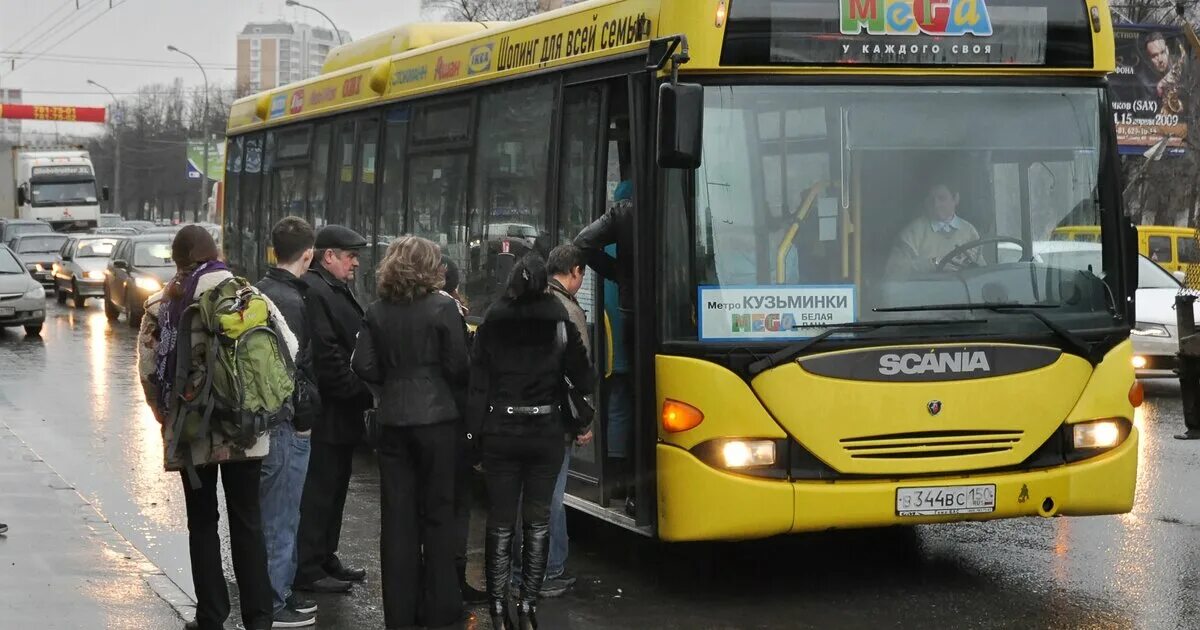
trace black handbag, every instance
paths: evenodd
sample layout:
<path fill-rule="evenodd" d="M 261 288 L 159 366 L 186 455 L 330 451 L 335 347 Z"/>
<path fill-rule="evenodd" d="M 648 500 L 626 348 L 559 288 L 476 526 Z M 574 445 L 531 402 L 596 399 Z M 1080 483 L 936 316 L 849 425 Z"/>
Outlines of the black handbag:
<path fill-rule="evenodd" d="M 586 434 L 592 423 L 596 412 L 595 407 L 587 396 L 577 390 L 568 376 L 564 372 L 563 379 L 566 395 L 564 414 L 564 421 L 571 434 L 577 437 Z M 565 353 L 568 339 L 566 326 L 566 322 L 559 322 L 558 325 L 556 346 L 565 370 Z"/>

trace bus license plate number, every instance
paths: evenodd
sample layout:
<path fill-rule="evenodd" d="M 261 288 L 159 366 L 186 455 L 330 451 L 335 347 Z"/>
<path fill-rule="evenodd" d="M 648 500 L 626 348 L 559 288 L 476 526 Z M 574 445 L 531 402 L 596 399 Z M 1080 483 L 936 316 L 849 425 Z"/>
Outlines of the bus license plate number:
<path fill-rule="evenodd" d="M 904 488 L 897 489 L 896 500 L 896 511 L 898 516 L 927 516 L 992 513 L 995 509 L 995 501 L 996 489 L 995 485 L 977 485 L 971 486 Z"/>

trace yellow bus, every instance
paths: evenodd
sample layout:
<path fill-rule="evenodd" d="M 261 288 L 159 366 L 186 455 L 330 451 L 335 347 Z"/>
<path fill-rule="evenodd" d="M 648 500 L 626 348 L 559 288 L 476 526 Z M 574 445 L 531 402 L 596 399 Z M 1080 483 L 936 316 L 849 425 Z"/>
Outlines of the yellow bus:
<path fill-rule="evenodd" d="M 592 273 L 579 297 L 589 312 L 602 381 L 595 441 L 573 452 L 567 504 L 591 515 L 663 540 L 736 540 L 818 530 L 1035 516 L 1113 514 L 1132 509 L 1137 464 L 1136 389 L 1129 340 L 1136 283 L 1137 238 L 1122 210 L 1114 125 L 1105 76 L 1114 69 L 1113 30 L 1106 2 L 1091 0 L 591 0 L 516 23 L 407 25 L 333 50 L 321 76 L 238 100 L 229 119 L 225 215 L 226 255 L 240 272 L 255 278 L 266 270 L 269 225 L 288 213 L 351 226 L 371 239 L 357 291 L 372 296 L 373 268 L 390 239 L 406 232 L 433 239 L 462 269 L 462 290 L 476 318 L 497 298 L 514 260 L 533 248 L 569 241 L 618 202 L 631 212 L 616 259 L 620 292 Z M 1097 226 L 1100 244 L 1078 256 L 1035 256 L 1060 226 Z M 625 403 L 633 417 L 618 423 Z"/>
<path fill-rule="evenodd" d="M 1200 246 L 1197 242 L 1197 232 L 1195 228 L 1153 225 L 1137 225 L 1139 252 L 1157 264 L 1183 282 L 1192 269 L 1200 265 Z M 1056 229 L 1052 237 L 1055 240 L 1098 242 L 1101 232 L 1100 226 L 1067 226 Z"/>

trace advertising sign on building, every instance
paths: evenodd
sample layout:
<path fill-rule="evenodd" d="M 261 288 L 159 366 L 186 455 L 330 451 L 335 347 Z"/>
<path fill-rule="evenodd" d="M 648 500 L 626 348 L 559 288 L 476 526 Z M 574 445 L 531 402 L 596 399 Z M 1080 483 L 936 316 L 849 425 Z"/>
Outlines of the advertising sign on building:
<path fill-rule="evenodd" d="M 1168 154 L 1183 154 L 1190 115 L 1186 93 L 1192 71 L 1186 38 L 1179 28 L 1151 25 L 1125 25 L 1115 27 L 1117 70 L 1110 78 L 1114 118 L 1120 151 L 1124 154 L 1142 154 L 1166 138 Z"/>

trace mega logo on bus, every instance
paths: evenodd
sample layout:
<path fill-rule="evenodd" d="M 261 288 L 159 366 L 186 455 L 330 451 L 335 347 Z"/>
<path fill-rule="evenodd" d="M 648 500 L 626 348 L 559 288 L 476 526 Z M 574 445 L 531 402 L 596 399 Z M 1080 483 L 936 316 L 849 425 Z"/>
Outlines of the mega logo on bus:
<path fill-rule="evenodd" d="M 963 36 L 969 34 L 980 36 L 991 36 L 994 32 L 985 0 L 841 0 L 841 33 L 848 35 L 860 35 L 865 28 L 868 35 L 902 35 Z"/>

